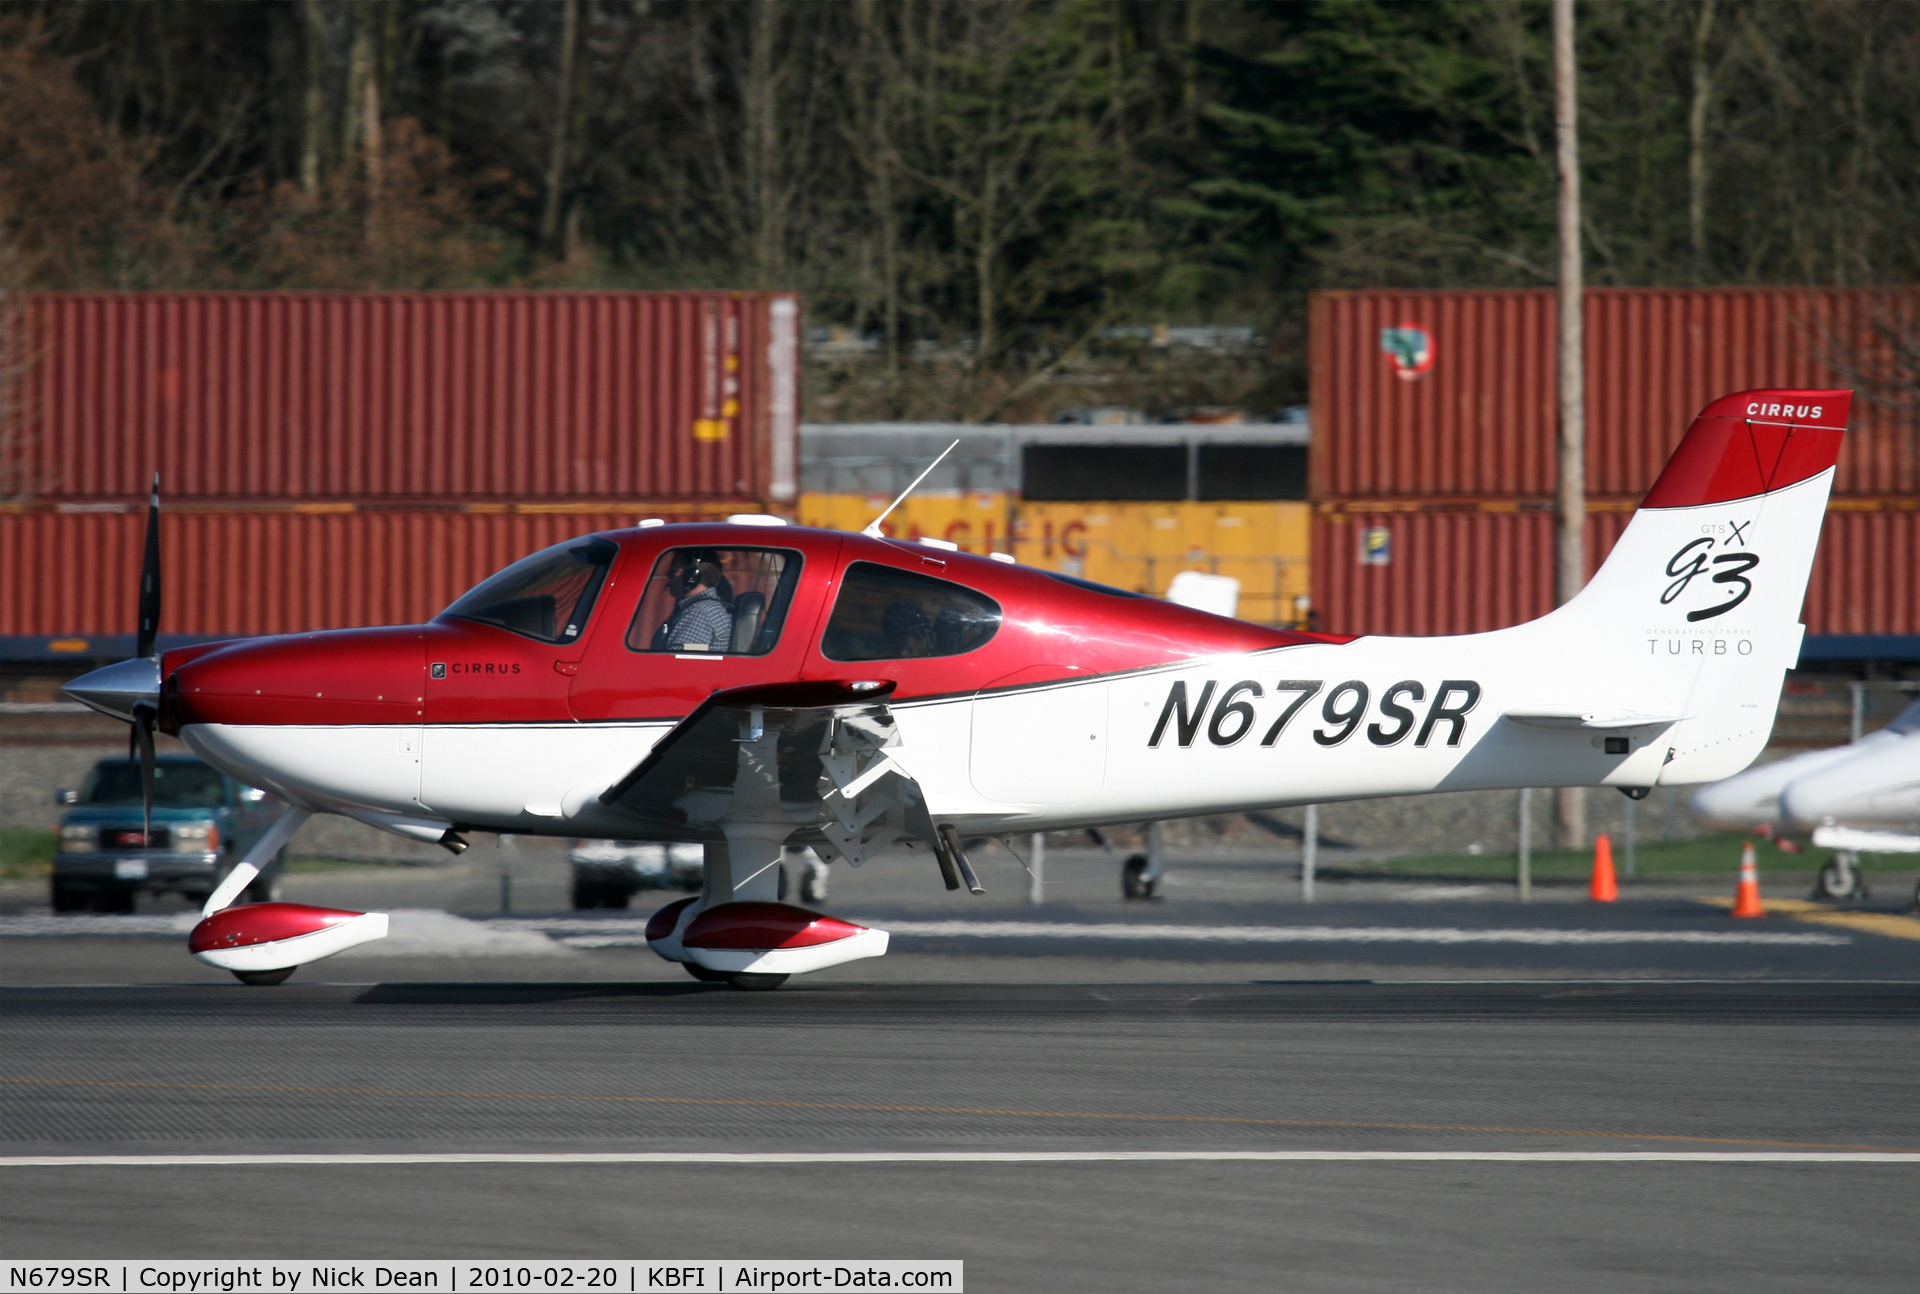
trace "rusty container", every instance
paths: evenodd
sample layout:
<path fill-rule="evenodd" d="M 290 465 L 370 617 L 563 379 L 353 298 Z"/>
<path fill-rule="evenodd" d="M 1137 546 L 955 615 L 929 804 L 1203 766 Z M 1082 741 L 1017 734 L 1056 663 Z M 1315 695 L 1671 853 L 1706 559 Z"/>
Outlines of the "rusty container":
<path fill-rule="evenodd" d="M 1316 510 L 1311 550 L 1315 623 L 1329 631 L 1362 634 L 1415 635 L 1458 634 L 1495 630 L 1543 616 L 1555 606 L 1553 513 L 1546 509 L 1373 509 L 1355 506 Z M 1812 635 L 1920 635 L 1920 594 L 1913 572 L 1920 567 L 1920 512 L 1906 506 L 1839 507 L 1827 515 L 1802 617 Z M 1590 513 L 1586 533 L 1589 575 L 1604 560 L 1632 515 L 1626 509 Z"/>
<path fill-rule="evenodd" d="M 577 535 L 636 525 L 645 515 L 674 520 L 720 520 L 721 511 L 636 509 L 600 512 L 557 510 L 478 513 L 391 510 L 320 513 L 277 511 L 166 514 L 161 525 L 165 599 L 161 630 L 168 637 L 240 636 L 424 621 L 489 574 L 531 552 Z M 138 512 L 39 512 L 0 515 L 0 640 L 16 640 L 26 658 L 100 655 L 96 637 L 132 635 L 145 520 Z"/>
<path fill-rule="evenodd" d="M 1544 289 L 1500 291 L 1331 291 L 1314 294 L 1310 309 L 1312 497 L 1319 501 L 1379 499 L 1548 500 L 1553 496 L 1557 431 L 1556 296 Z M 1697 412 L 1716 396 L 1751 388 L 1859 388 L 1834 490 L 1841 495 L 1884 496 L 1920 490 L 1920 435 L 1893 351 L 1898 337 L 1920 337 L 1920 290 L 1736 289 L 1595 289 L 1586 294 L 1587 489 L 1591 498 L 1635 500 L 1645 492 Z"/>
<path fill-rule="evenodd" d="M 137 498 L 156 469 L 168 499 L 265 507 L 327 500 L 601 500 L 724 500 L 789 506 L 796 495 L 800 316 L 796 297 L 771 292 L 49 293 L 27 299 L 12 324 L 17 441 L 7 468 L 14 493 L 45 505 Z"/>

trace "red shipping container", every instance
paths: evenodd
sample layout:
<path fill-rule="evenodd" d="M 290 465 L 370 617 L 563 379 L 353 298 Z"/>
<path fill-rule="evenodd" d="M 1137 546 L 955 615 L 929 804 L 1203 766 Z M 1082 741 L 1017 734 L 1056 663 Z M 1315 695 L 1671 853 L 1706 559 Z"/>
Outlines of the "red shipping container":
<path fill-rule="evenodd" d="M 1316 510 L 1311 546 L 1313 600 L 1321 628 L 1338 633 L 1407 635 L 1472 634 L 1506 627 L 1542 616 L 1554 607 L 1553 514 L 1549 509 L 1367 509 L 1357 506 Z M 1904 506 L 1830 511 L 1825 524 L 1802 618 L 1814 635 L 1920 635 L 1920 593 L 1914 572 L 1920 568 L 1920 512 Z M 1632 515 L 1623 509 L 1589 513 L 1586 535 L 1589 575 L 1602 562 Z"/>
<path fill-rule="evenodd" d="M 1503 291 L 1384 291 L 1315 293 L 1311 303 L 1312 496 L 1316 499 L 1548 499 L 1553 495 L 1557 436 L 1556 297 L 1551 289 Z M 1595 289 L 1586 295 L 1587 487 L 1591 497 L 1633 500 L 1644 493 L 1698 411 L 1718 395 L 1758 387 L 1820 388 L 1857 386 L 1861 373 L 1885 375 L 1889 363 L 1883 329 L 1920 331 L 1920 291 L 1801 289 Z M 1913 410 L 1858 398 L 1835 484 L 1837 493 L 1872 496 L 1920 490 L 1920 433 Z"/>
<path fill-rule="evenodd" d="M 12 469 L 34 497 L 56 502 L 140 497 L 156 468 L 170 499 L 208 501 L 525 499 L 790 501 L 796 496 L 800 319 L 797 298 L 770 292 L 52 293 L 27 300 L 18 337 L 21 442 Z"/>
<path fill-rule="evenodd" d="M 320 513 L 281 511 L 183 513 L 163 516 L 162 532 L 164 591 L 163 636 L 236 636 L 424 621 L 493 571 L 547 545 L 598 530 L 630 527 L 649 514 L 676 520 L 721 519 L 723 511 L 637 509 L 615 512 L 560 510 L 480 513 L 387 511 Z M 145 518 L 137 511 L 106 513 L 30 512 L 0 516 L 0 638 L 74 638 L 54 654 L 97 655 L 84 638 L 133 633 Z"/>

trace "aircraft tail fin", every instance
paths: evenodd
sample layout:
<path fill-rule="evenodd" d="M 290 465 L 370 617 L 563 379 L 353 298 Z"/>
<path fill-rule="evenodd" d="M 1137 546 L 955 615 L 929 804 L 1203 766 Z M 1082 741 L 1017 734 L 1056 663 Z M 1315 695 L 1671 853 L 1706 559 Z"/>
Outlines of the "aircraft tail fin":
<path fill-rule="evenodd" d="M 1850 390 L 1754 390 L 1715 399 L 1696 418 L 1604 563 L 1580 594 L 1536 625 L 1603 640 L 1634 665 L 1616 675 L 1633 710 L 1676 715 L 1662 784 L 1715 780 L 1743 769 L 1759 752 L 1771 731 L 1783 673 L 1796 663 L 1804 629 L 1799 620 L 1852 397 Z"/>

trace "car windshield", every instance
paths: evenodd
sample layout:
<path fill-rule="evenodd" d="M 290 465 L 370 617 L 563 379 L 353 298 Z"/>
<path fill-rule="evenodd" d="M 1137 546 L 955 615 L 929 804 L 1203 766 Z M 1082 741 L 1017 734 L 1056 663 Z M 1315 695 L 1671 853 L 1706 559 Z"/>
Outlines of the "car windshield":
<path fill-rule="evenodd" d="M 154 771 L 154 804 L 158 807 L 205 808 L 220 807 L 226 802 L 221 774 L 209 766 L 199 763 L 159 762 Z M 129 760 L 106 760 L 96 765 L 84 785 L 80 801 L 89 804 L 140 804 L 143 797 L 139 768 Z"/>
<path fill-rule="evenodd" d="M 547 643 L 570 643 L 578 641 L 618 547 L 609 540 L 592 537 L 559 544 L 524 558 L 482 582 L 449 606 L 443 614 L 490 624 Z"/>

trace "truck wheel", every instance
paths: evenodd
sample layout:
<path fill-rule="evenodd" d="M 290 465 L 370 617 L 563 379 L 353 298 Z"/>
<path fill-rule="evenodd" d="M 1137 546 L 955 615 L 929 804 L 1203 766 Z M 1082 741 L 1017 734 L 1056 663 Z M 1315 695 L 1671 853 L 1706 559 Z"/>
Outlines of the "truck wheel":
<path fill-rule="evenodd" d="M 615 886 L 609 886 L 602 892 L 602 906 L 611 909 L 629 909 L 631 900 L 631 892 Z"/>
<path fill-rule="evenodd" d="M 249 904 L 273 902 L 280 898 L 280 878 L 277 872 L 268 872 L 257 877 L 244 890 L 239 902 Z"/>
<path fill-rule="evenodd" d="M 575 910 L 589 910 L 601 907 L 603 890 L 599 883 L 590 882 L 576 877 L 572 884 L 571 898 L 572 906 Z"/>
<path fill-rule="evenodd" d="M 127 914 L 135 912 L 136 900 L 136 890 L 129 886 L 107 886 L 95 891 L 92 897 L 92 908 L 96 913 L 117 914 Z"/>
<path fill-rule="evenodd" d="M 250 986 L 271 986 L 283 983 L 294 973 L 294 966 L 279 969 L 259 971 L 237 971 L 231 972 L 244 984 Z"/>
<path fill-rule="evenodd" d="M 54 913 L 72 913 L 84 911 L 87 906 L 87 893 L 69 885 L 63 884 L 56 880 L 51 884 L 51 902 Z"/>

